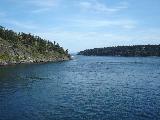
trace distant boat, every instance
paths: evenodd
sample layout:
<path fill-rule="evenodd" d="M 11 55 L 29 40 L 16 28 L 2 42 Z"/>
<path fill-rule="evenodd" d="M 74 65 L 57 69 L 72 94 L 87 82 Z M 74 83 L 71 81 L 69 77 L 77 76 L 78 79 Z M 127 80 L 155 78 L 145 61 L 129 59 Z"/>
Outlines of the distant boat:
<path fill-rule="evenodd" d="M 75 59 L 75 55 L 74 57 L 72 54 L 71 59 Z"/>

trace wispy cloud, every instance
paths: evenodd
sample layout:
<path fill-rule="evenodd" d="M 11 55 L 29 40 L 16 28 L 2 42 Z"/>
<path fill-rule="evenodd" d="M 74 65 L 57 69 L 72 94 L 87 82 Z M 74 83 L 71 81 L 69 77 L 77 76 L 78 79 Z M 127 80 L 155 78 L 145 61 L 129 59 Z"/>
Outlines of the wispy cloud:
<path fill-rule="evenodd" d="M 35 6 L 41 7 L 45 8 L 43 7 L 47 8 L 45 7 L 51 7 L 55 6 L 55 5 L 57 1 L 55 0 L 28 0 L 25 2 L 31 4 Z"/>
<path fill-rule="evenodd" d="M 119 5 L 114 6 L 110 7 L 103 3 L 96 1 L 86 1 L 84 2 L 80 2 L 80 5 L 81 9 L 89 11 L 98 12 L 108 13 L 112 13 L 120 11 L 120 10 L 128 8 L 128 3 L 124 2 L 119 3 Z"/>
<path fill-rule="evenodd" d="M 71 24 L 69 24 L 76 27 L 91 28 L 98 28 L 102 27 L 100 28 L 110 27 L 114 28 L 116 27 L 118 28 L 131 29 L 135 28 L 137 25 L 137 21 L 133 20 L 125 19 L 119 19 L 115 20 L 114 18 L 114 20 L 110 19 L 109 21 L 109 19 L 107 20 L 99 19 L 101 20 L 97 20 L 81 19 L 73 19 L 75 20 L 71 20 Z"/>
<path fill-rule="evenodd" d="M 30 12 L 34 13 L 38 14 L 36 13 L 41 13 L 46 12 L 50 10 L 50 8 L 37 8 L 39 9 L 35 9 Z"/>
<path fill-rule="evenodd" d="M 29 0 L 25 2 L 31 5 L 36 7 L 35 8 L 35 9 L 30 12 L 34 13 L 39 13 L 46 12 L 52 9 L 57 5 L 58 1 L 59 0 Z"/>
<path fill-rule="evenodd" d="M 35 25 L 36 24 L 31 21 L 25 21 L 21 22 L 23 21 L 13 20 L 15 19 L 2 18 L 0 22 L 2 24 L 6 24 L 14 26 L 17 28 L 27 29 L 30 30 L 37 29 L 39 28 Z"/>
<path fill-rule="evenodd" d="M 1 10 L 5 10 L 6 13 L 0 11 L 0 24 L 5 25 L 4 27 L 13 29 L 17 31 L 31 32 L 45 38 L 45 39 L 57 41 L 61 45 L 73 51 L 77 51 L 82 50 L 88 48 L 101 47 L 118 45 L 137 44 L 156 44 L 160 43 L 160 28 L 159 22 L 160 17 L 156 14 L 159 9 L 150 2 L 139 2 L 141 3 L 131 0 L 67 0 L 5 0 L 0 4 Z M 146 6 L 150 6 L 151 9 L 149 14 L 146 14 L 147 8 Z M 154 30 L 149 30 L 151 26 Z M 159 1 L 156 0 L 158 6 Z M 153 19 L 147 16 L 152 16 Z M 122 1 L 128 1 L 126 2 L 120 2 Z M 11 4 L 5 4 L 7 3 L 13 3 Z M 137 12 L 141 10 L 141 13 Z M 9 8 L 13 6 L 16 7 Z"/>

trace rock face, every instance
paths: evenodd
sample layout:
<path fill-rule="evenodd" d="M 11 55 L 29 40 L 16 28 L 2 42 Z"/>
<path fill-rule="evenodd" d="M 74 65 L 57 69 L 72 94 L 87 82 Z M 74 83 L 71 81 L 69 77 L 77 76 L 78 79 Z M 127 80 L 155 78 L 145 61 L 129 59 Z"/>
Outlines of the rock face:
<path fill-rule="evenodd" d="M 6 30 L 1 30 L 0 33 L 0 65 L 21 64 L 19 63 L 31 63 L 48 62 L 61 61 L 70 60 L 70 56 L 68 53 L 68 51 L 66 51 L 61 47 L 57 44 L 56 45 L 48 41 L 42 39 L 38 37 L 38 38 L 30 35 L 30 34 L 24 34 L 27 36 L 27 35 L 31 37 L 26 37 L 19 35 L 14 32 L 12 32 L 16 35 L 13 37 L 17 38 L 13 40 L 6 37 L 8 39 L 4 39 L 7 34 L 6 35 Z M 33 39 L 31 40 L 30 38 L 31 38 Z M 22 38 L 19 38 L 20 37 Z"/>

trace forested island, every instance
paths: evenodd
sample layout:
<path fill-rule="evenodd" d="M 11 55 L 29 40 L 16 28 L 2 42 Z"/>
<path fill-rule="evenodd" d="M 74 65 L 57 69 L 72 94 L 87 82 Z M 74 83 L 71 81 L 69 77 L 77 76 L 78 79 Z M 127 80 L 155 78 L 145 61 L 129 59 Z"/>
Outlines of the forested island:
<path fill-rule="evenodd" d="M 109 47 L 99 48 L 89 49 L 82 51 L 79 52 L 78 55 L 93 56 L 122 56 L 129 57 L 140 56 L 144 57 L 149 56 L 160 56 L 160 45 L 135 45 L 131 46 L 123 46 Z"/>
<path fill-rule="evenodd" d="M 69 60 L 70 58 L 70 54 L 69 56 L 68 50 L 64 50 L 59 44 L 54 41 L 54 43 L 53 43 L 38 36 L 35 36 L 31 34 L 27 34 L 22 32 L 20 33 L 15 32 L 12 30 L 5 29 L 4 27 L 0 26 L 0 65 L 18 64 L 21 63 L 38 63 L 43 62 L 58 61 Z"/>

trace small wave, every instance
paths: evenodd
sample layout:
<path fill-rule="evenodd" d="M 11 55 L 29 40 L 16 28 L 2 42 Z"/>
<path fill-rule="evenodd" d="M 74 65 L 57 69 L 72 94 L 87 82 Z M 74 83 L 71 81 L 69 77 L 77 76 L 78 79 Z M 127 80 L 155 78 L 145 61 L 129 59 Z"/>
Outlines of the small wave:
<path fill-rule="evenodd" d="M 26 79 L 37 80 L 41 80 L 50 79 L 46 77 L 33 76 L 29 76 L 31 77 L 26 77 Z"/>

